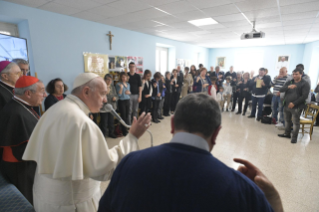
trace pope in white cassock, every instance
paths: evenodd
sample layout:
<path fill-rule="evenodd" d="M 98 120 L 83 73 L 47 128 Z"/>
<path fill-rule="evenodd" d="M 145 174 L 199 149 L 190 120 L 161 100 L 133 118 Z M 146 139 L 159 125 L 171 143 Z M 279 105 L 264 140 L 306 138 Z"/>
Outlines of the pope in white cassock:
<path fill-rule="evenodd" d="M 280 61 L 278 61 L 277 66 L 277 70 L 279 70 L 283 67 L 286 67 L 288 69 L 289 68 L 288 65 L 288 61 L 286 61 L 286 57 L 284 56 L 283 55 L 280 59 Z"/>
<path fill-rule="evenodd" d="M 34 207 L 37 212 L 49 212 L 53 211 L 66 212 L 72 211 L 83 212 L 97 211 L 101 195 L 100 186 L 100 181 L 105 181 L 109 179 L 117 165 L 123 157 L 129 153 L 138 149 L 137 139 L 146 131 L 150 124 L 151 116 L 143 113 L 138 120 L 134 119 L 130 132 L 119 144 L 111 149 L 108 148 L 105 138 L 99 128 L 89 117 L 90 112 L 97 113 L 106 101 L 107 86 L 102 78 L 95 74 L 91 73 L 85 73 L 78 76 L 75 80 L 73 87 L 72 94 L 53 106 L 41 117 L 32 134 L 22 159 L 37 161 L 37 168 L 33 188 Z"/>

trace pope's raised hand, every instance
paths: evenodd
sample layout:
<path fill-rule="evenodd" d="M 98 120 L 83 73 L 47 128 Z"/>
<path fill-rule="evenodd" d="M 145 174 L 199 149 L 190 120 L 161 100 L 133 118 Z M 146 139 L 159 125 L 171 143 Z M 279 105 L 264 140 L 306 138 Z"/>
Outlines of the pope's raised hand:
<path fill-rule="evenodd" d="M 135 137 L 139 139 L 145 132 L 149 127 L 151 124 L 151 117 L 150 113 L 147 113 L 147 115 L 144 111 L 137 120 L 135 116 L 133 119 L 133 122 L 131 127 L 130 129 L 130 133 L 135 136 Z"/>

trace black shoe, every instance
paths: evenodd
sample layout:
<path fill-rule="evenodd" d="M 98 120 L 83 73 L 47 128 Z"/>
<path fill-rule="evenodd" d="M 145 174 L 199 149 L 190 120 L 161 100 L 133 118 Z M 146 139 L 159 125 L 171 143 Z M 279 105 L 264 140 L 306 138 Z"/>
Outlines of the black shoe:
<path fill-rule="evenodd" d="M 249 116 L 247 117 L 249 118 L 254 118 L 256 117 L 251 115 Z"/>
<path fill-rule="evenodd" d="M 290 138 L 291 138 L 291 135 L 283 134 L 278 134 L 279 137 Z"/>
<path fill-rule="evenodd" d="M 245 116 L 245 112 L 241 115 Z"/>
<path fill-rule="evenodd" d="M 161 116 L 159 117 L 157 118 L 159 119 L 163 119 L 165 118 Z"/>
<path fill-rule="evenodd" d="M 108 137 L 113 138 L 117 138 L 117 136 L 116 135 L 112 133 L 111 135 L 110 133 Z"/>
<path fill-rule="evenodd" d="M 231 112 L 234 112 L 235 109 L 232 109 Z"/>
<path fill-rule="evenodd" d="M 164 116 L 169 117 L 167 116 L 171 116 L 168 114 L 164 114 Z"/>
<path fill-rule="evenodd" d="M 237 115 L 241 114 L 242 113 L 238 111 L 236 114 Z"/>
<path fill-rule="evenodd" d="M 257 117 L 257 121 L 260 121 L 262 118 L 263 117 Z"/>
<path fill-rule="evenodd" d="M 160 123 L 160 121 L 158 120 L 152 120 L 152 122 L 156 123 Z"/>
<path fill-rule="evenodd" d="M 297 143 L 297 138 L 292 138 L 291 140 L 291 144 L 292 142 L 293 144 Z"/>

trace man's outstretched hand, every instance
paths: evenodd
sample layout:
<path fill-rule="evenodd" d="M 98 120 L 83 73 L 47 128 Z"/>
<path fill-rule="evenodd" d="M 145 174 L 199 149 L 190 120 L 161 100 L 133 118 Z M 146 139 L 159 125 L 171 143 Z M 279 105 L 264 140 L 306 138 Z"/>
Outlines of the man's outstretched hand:
<path fill-rule="evenodd" d="M 131 127 L 130 129 L 130 133 L 135 136 L 135 137 L 139 139 L 145 132 L 149 127 L 151 123 L 151 117 L 150 113 L 145 114 L 145 112 L 143 112 L 140 116 L 138 120 L 137 121 L 136 117 L 133 118 L 133 122 Z"/>
<path fill-rule="evenodd" d="M 234 157 L 234 161 L 238 163 L 242 164 L 245 166 L 240 166 L 238 167 L 238 171 L 239 171 L 253 181 L 264 193 L 268 201 L 274 210 L 276 212 L 283 212 L 283 208 L 280 196 L 278 192 L 275 188 L 274 186 L 264 174 L 258 168 L 248 161 L 243 159 L 235 158 Z"/>

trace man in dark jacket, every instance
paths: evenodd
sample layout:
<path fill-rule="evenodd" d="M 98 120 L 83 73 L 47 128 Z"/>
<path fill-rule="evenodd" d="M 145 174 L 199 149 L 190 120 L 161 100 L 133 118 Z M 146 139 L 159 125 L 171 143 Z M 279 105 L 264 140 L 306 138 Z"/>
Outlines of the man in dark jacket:
<path fill-rule="evenodd" d="M 215 77 L 217 78 L 217 82 L 216 83 L 218 87 L 218 91 L 219 89 L 219 87 L 223 86 L 223 83 L 225 79 L 225 75 L 223 71 L 220 71 L 220 67 L 218 66 L 217 65 L 214 72 L 211 72 L 213 73 L 209 76 L 211 77 Z"/>
<path fill-rule="evenodd" d="M 106 191 L 100 201 L 99 212 L 114 211 L 128 211 L 132 212 L 149 211 L 178 211 L 189 212 L 193 211 L 244 212 L 283 212 L 280 197 L 274 186 L 260 170 L 247 161 L 235 158 L 235 162 L 243 163 L 246 167 L 239 167 L 238 171 L 233 170 L 214 157 L 211 153 L 221 125 L 221 111 L 217 102 L 211 97 L 205 94 L 190 94 L 180 100 L 171 121 L 172 140 L 168 143 L 132 153 L 126 156 L 117 167 Z"/>
<path fill-rule="evenodd" d="M 306 108 L 306 101 L 308 97 L 310 89 L 310 86 L 308 82 L 302 78 L 303 70 L 296 68 L 293 72 L 293 79 L 285 83 L 285 85 L 279 91 L 285 93 L 284 101 L 283 106 L 284 104 L 285 131 L 285 134 L 280 134 L 277 136 L 282 137 L 291 138 L 291 143 L 296 143 L 299 131 L 300 125 L 300 117 L 302 110 Z M 293 127 L 292 138 L 291 135 L 291 127 L 293 123 Z"/>
<path fill-rule="evenodd" d="M 257 121 L 260 121 L 262 117 L 263 105 L 264 100 L 267 93 L 269 89 L 268 85 L 269 86 L 271 79 L 270 77 L 265 75 L 265 70 L 264 68 L 260 68 L 259 71 L 259 75 L 255 77 L 251 80 L 252 100 L 252 108 L 251 115 L 247 117 L 250 118 L 255 118 L 256 112 L 257 102 L 258 104 L 258 110 L 257 117 Z"/>
<path fill-rule="evenodd" d="M 233 77 L 232 78 L 232 82 L 236 82 L 237 75 L 236 72 L 233 71 L 233 66 L 231 66 L 229 71 L 227 73 L 226 71 L 225 78 L 229 76 Z"/>

